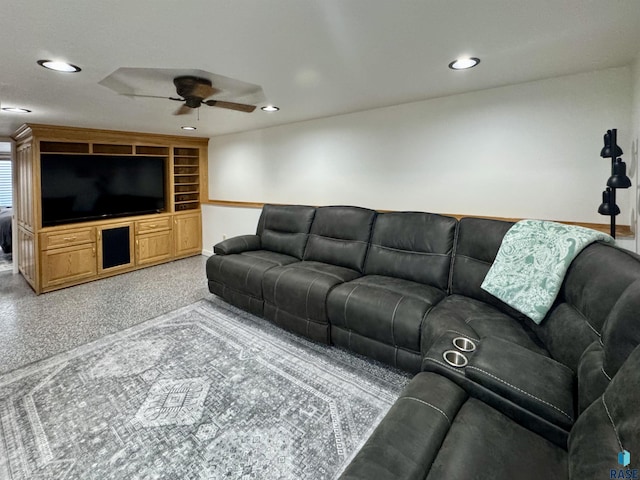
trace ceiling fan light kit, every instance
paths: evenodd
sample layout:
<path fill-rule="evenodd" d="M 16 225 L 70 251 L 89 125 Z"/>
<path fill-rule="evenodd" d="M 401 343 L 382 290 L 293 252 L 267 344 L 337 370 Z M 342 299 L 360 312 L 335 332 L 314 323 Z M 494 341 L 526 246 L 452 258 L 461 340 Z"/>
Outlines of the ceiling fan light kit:
<path fill-rule="evenodd" d="M 280 110 L 280 108 L 276 106 L 272 105 L 268 105 L 261 107 L 262 108 L 260 109 L 266 112 L 275 112 Z"/>

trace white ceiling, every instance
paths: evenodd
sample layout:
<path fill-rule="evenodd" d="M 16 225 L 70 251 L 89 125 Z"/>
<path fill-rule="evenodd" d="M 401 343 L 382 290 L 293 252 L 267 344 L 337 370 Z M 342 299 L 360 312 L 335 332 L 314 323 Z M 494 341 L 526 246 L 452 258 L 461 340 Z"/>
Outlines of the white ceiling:
<path fill-rule="evenodd" d="M 3 2 L 0 20 L 0 106 L 30 108 L 31 114 L 0 113 L 0 135 L 9 135 L 24 122 L 188 135 L 178 128 L 186 123 L 198 127 L 195 136 L 213 136 L 557 76 L 630 64 L 640 51 L 640 0 L 100 0 L 25 0 Z M 203 70 L 262 86 L 267 102 L 281 107 L 280 113 L 266 113 L 259 110 L 249 114 L 204 106 L 188 116 L 174 116 L 176 101 L 121 96 L 98 83 L 121 67 Z M 35 64 L 38 59 L 66 60 L 83 68 L 78 74 L 61 74 L 46 70 Z M 449 71 L 447 64 L 462 54 L 481 57 L 481 65 L 469 71 Z M 174 87 L 169 83 L 165 95 L 175 95 Z"/>

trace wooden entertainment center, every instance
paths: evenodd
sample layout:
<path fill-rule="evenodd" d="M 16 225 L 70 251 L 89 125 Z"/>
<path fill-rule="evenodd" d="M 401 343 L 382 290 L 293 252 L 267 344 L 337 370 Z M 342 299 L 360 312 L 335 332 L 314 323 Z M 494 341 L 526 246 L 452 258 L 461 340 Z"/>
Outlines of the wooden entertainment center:
<path fill-rule="evenodd" d="M 19 271 L 38 294 L 90 281 L 189 256 L 201 254 L 202 246 L 201 201 L 207 199 L 207 138 L 150 134 L 30 124 L 25 124 L 15 132 L 16 150 L 15 178 L 18 202 L 14 210 L 17 222 L 17 244 L 13 247 L 18 254 Z M 77 222 L 52 226 L 42 226 L 41 154 L 56 154 L 94 156 L 104 155 L 131 157 L 157 157 L 163 159 L 165 172 L 164 209 L 159 213 Z"/>

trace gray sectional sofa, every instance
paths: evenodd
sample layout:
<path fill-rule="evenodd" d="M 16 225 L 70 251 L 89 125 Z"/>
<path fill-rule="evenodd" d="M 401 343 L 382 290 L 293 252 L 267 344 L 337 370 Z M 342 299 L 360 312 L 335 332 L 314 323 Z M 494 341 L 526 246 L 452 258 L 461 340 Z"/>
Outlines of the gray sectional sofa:
<path fill-rule="evenodd" d="M 237 306 L 264 317 L 285 328 L 321 342 L 331 343 L 417 374 L 341 477 L 347 479 L 498 478 L 617 478 L 638 468 L 640 455 L 640 256 L 604 243 L 591 243 L 572 261 L 554 305 L 539 325 L 480 288 L 512 223 L 474 218 L 455 218 L 420 212 L 379 213 L 364 208 L 340 206 L 321 207 L 264 205 L 256 234 L 236 237 L 217 244 L 205 267 L 210 291 Z M 631 451 L 631 465 L 618 464 L 618 452 Z"/>

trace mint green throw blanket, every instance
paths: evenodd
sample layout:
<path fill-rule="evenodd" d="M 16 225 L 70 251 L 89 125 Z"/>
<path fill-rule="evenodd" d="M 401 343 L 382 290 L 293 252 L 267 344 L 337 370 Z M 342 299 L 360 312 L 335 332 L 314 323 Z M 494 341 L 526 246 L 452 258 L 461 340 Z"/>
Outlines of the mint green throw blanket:
<path fill-rule="evenodd" d="M 522 220 L 513 225 L 504 237 L 494 262 L 480 287 L 539 324 L 551 307 L 561 287 L 566 272 L 574 258 L 589 244 L 596 241 L 613 243 L 614 239 L 609 235 L 587 228 L 537 220 Z"/>

